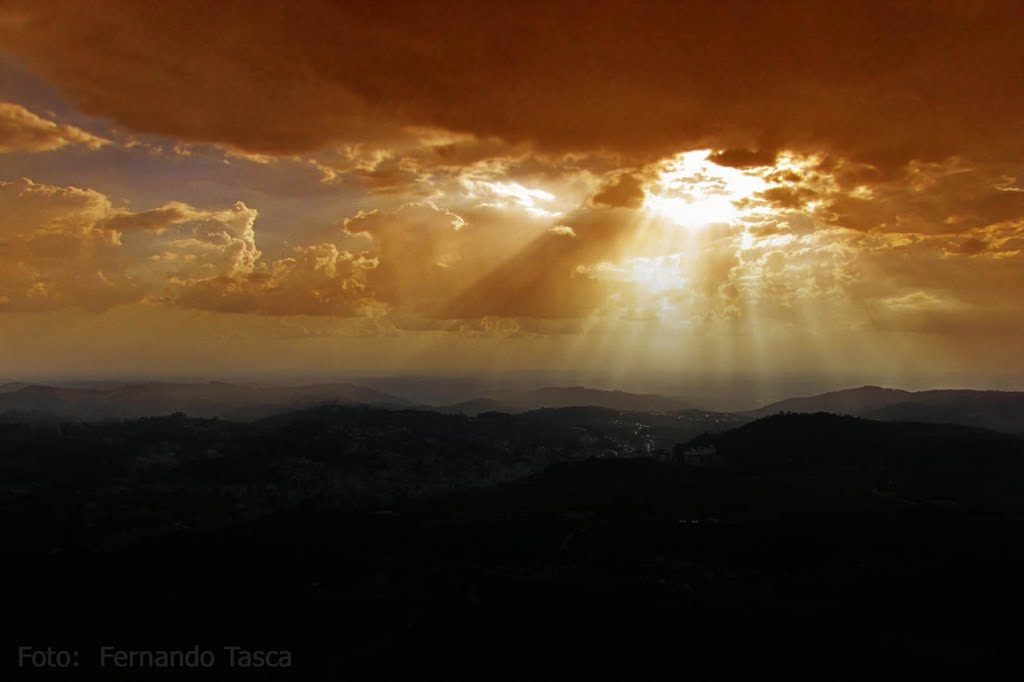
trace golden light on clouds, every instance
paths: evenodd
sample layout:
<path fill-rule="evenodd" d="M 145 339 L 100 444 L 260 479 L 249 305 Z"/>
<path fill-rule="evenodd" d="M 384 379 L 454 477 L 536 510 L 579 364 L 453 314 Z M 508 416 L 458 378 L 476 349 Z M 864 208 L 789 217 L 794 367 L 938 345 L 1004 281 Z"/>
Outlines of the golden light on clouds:
<path fill-rule="evenodd" d="M 769 186 L 762 177 L 736 169 L 720 166 L 709 161 L 711 150 L 697 150 L 681 154 L 665 164 L 648 190 L 643 203 L 644 209 L 669 220 L 677 226 L 689 229 L 697 229 L 716 223 L 731 224 L 741 219 L 741 204 Z"/>
<path fill-rule="evenodd" d="M 1010 348 L 1024 340 L 1024 89 L 1011 87 L 1024 57 L 1013 29 L 1024 17 L 1017 3 L 944 4 L 804 3 L 555 3 L 525 14 L 518 5 L 404 4 L 380 15 L 366 7 L 309 0 L 274 9 L 269 3 L 105 3 L 100 8 L 54 0 L 6 3 L 0 10 L 4 79 L 0 99 L 0 323 L 8 331 L 97 325 L 81 336 L 99 369 L 115 371 L 128 343 L 151 343 L 153 358 L 182 369 L 263 356 L 269 365 L 309 368 L 547 367 L 666 370 L 899 372 L 983 364 L 998 372 L 1024 370 Z M 33 346 L 28 331 L 12 334 L 0 371 L 14 375 L 70 350 L 63 345 Z M 181 343 L 125 330 L 128 319 L 173 320 Z"/>

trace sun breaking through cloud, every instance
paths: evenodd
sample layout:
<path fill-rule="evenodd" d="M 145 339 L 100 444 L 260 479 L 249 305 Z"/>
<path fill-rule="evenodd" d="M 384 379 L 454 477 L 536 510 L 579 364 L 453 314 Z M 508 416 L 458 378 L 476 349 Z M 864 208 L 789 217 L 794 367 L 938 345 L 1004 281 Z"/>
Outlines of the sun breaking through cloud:
<path fill-rule="evenodd" d="M 3 82 L 0 111 L 0 329 L 8 330 L 0 371 L 15 375 L 83 353 L 107 371 L 135 372 L 154 362 L 186 372 L 213 365 L 316 371 L 377 368 L 491 367 L 500 355 L 502 369 L 553 367 L 654 370 L 910 372 L 938 367 L 1018 373 L 1024 325 L 1024 97 L 1019 3 L 555 3 L 533 4 L 262 2 L 84 3 L 12 0 L 0 6 Z M 30 339 L 63 328 L 68 339 L 39 344 Z"/>

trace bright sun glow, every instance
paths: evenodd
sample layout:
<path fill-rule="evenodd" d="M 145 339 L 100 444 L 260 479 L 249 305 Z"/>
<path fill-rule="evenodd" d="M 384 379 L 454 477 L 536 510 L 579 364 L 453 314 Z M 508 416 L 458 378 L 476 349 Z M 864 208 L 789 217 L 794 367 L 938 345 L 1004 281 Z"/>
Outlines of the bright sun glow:
<path fill-rule="evenodd" d="M 709 161 L 711 150 L 700 150 L 680 154 L 667 164 L 649 189 L 643 206 L 650 213 L 664 217 L 676 225 L 690 229 L 698 229 L 713 224 L 734 222 L 741 217 L 738 203 L 767 188 L 767 182 L 761 177 L 732 168 L 720 166 Z"/>
<path fill-rule="evenodd" d="M 529 188 L 512 181 L 504 182 L 481 180 L 466 179 L 461 182 L 470 195 L 481 200 L 478 206 L 503 209 L 513 207 L 521 209 L 534 217 L 556 217 L 560 213 L 545 206 L 554 203 L 557 197 L 550 192 L 537 188 Z"/>
<path fill-rule="evenodd" d="M 673 255 L 650 258 L 633 258 L 628 263 L 628 280 L 637 284 L 653 294 L 657 294 L 683 288 L 687 282 L 681 274 L 682 266 L 682 254 L 673 254 Z"/>
<path fill-rule="evenodd" d="M 717 223 L 729 223 L 735 220 L 738 214 L 736 207 L 729 199 L 722 197 L 717 197 L 694 201 L 693 199 L 656 196 L 650 196 L 645 202 L 645 208 L 652 212 L 663 216 L 678 226 L 694 229 Z"/>

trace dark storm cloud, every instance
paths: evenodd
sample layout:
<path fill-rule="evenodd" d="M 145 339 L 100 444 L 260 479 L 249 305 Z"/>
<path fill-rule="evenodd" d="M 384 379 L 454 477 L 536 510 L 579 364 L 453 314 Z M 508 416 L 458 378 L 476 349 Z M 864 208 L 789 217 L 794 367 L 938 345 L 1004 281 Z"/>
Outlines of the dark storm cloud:
<path fill-rule="evenodd" d="M 650 157 L 697 146 L 746 151 L 723 155 L 721 162 L 740 166 L 769 158 L 780 148 L 826 152 L 886 166 L 959 154 L 978 159 L 1018 157 L 1024 145 L 1021 112 L 1024 57 L 1018 35 L 1024 9 L 1018 2 L 699 2 L 606 2 L 510 3 L 410 2 L 340 3 L 312 0 L 289 2 L 66 2 L 62 0 L 14 0 L 4 4 L 2 29 L 5 46 L 71 94 L 85 112 L 105 116 L 128 128 L 232 145 L 255 152 L 286 153 L 314 149 L 335 140 L 385 138 L 402 125 L 427 126 L 536 144 L 551 151 L 608 149 Z"/>

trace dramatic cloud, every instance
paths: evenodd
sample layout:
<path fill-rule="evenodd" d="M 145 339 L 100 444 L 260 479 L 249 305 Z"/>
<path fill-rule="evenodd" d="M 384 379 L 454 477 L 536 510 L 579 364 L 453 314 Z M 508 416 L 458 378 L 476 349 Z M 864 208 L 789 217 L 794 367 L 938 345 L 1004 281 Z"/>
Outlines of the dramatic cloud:
<path fill-rule="evenodd" d="M 822 151 L 891 168 L 913 159 L 937 161 L 953 155 L 982 159 L 1018 157 L 1024 145 L 1020 115 L 1024 89 L 1017 87 L 1022 60 L 1017 34 L 1024 12 L 1017 1 L 967 3 L 805 2 L 642 3 L 627 2 L 487 3 L 388 2 L 367 4 L 304 0 L 281 5 L 238 1 L 141 3 L 124 0 L 97 5 L 63 0 L 15 0 L 4 5 L 3 38 L 7 47 L 69 92 L 86 112 L 110 117 L 126 127 L 194 140 L 221 142 L 254 152 L 287 153 L 311 150 L 337 140 L 360 142 L 393 135 L 401 126 L 418 126 L 534 143 L 554 151 L 605 149 L 655 157 L 700 146 L 738 151 L 721 157 L 730 165 L 768 159 L 775 150 Z"/>
<path fill-rule="evenodd" d="M 362 275 L 377 266 L 376 260 L 342 251 L 332 244 L 296 248 L 293 256 L 274 261 L 256 271 L 218 276 L 197 281 L 182 290 L 176 299 L 178 305 L 222 312 L 285 315 L 327 315 L 347 317 L 377 314 L 383 312 L 374 305 Z"/>
<path fill-rule="evenodd" d="M 576 268 L 585 256 L 580 240 L 562 230 L 552 230 L 532 242 L 529 246 L 498 265 L 470 286 L 445 308 L 443 316 L 452 318 L 513 317 L 552 319 L 585 317 L 604 303 L 604 288 L 599 281 Z"/>
<path fill-rule="evenodd" d="M 758 195 L 770 202 L 776 210 L 804 210 L 824 223 L 862 230 L 929 233 L 960 232 L 1024 216 L 1024 186 L 1018 185 L 1017 174 L 1024 174 L 1021 164 L 999 163 L 980 164 L 952 157 L 940 162 L 911 162 L 901 169 L 883 177 L 876 169 L 847 163 L 803 161 L 798 172 L 784 178 L 776 171 L 773 180 L 778 183 Z"/>
<path fill-rule="evenodd" d="M 8 102 L 0 102 L 0 153 L 19 152 L 39 152 L 56 150 L 71 145 L 80 145 L 92 149 L 98 149 L 109 142 L 71 125 L 61 125 L 37 116 L 20 105 Z"/>
<path fill-rule="evenodd" d="M 619 176 L 601 188 L 590 200 L 592 204 L 602 206 L 615 207 L 636 208 L 641 205 L 645 196 L 641 179 L 633 175 L 627 173 Z"/>
<path fill-rule="evenodd" d="M 120 252 L 120 234 L 100 224 L 116 210 L 105 196 L 95 191 L 39 185 L 27 180 L 0 183 L 0 311 L 44 310 L 74 305 L 100 310 L 114 304 L 137 299 L 140 294 L 138 286 L 125 272 Z"/>
<path fill-rule="evenodd" d="M 154 258 L 158 261 L 171 263 L 184 262 L 187 266 L 187 274 L 182 274 L 181 278 L 194 280 L 224 274 L 228 276 L 246 275 L 253 272 L 261 255 L 256 246 L 254 225 L 258 212 L 239 202 L 231 209 L 225 211 L 207 212 L 186 210 L 184 221 L 192 223 L 191 233 L 169 242 L 170 250 Z"/>
<path fill-rule="evenodd" d="M 286 257 L 264 263 L 254 241 L 257 211 L 239 202 L 227 210 L 202 210 L 178 202 L 138 214 L 115 206 L 107 196 L 93 190 L 43 185 L 24 179 L 0 185 L 0 311 L 53 310 L 72 306 L 101 311 L 118 304 L 151 300 L 210 310 L 285 315 L 351 315 L 364 313 L 370 305 L 358 274 L 376 267 L 376 260 L 342 251 L 332 244 L 297 247 Z"/>
<path fill-rule="evenodd" d="M 1024 53 L 1018 35 L 1024 11 L 1016 2 L 618 2 L 495 3 L 431 2 L 259 2 L 10 0 L 0 5 L 1 68 L 15 73 L 0 93 L 0 171 L 0 312 L 189 319 L 220 338 L 236 327 L 293 343 L 376 337 L 394 362 L 459 364 L 448 343 L 487 365 L 492 341 L 532 348 L 512 368 L 531 362 L 682 364 L 697 366 L 848 365 L 851 357 L 893 372 L 909 359 L 973 362 L 986 342 L 1007 365 L 1021 362 L 1005 350 L 1024 342 Z M 359 360 L 374 365 L 376 348 L 367 343 Z"/>

